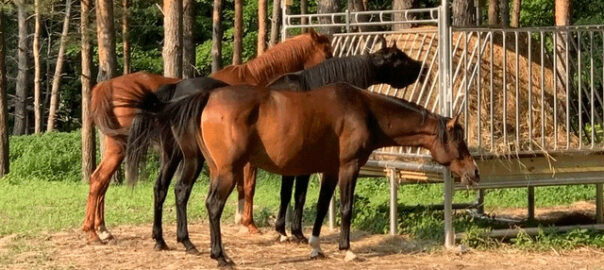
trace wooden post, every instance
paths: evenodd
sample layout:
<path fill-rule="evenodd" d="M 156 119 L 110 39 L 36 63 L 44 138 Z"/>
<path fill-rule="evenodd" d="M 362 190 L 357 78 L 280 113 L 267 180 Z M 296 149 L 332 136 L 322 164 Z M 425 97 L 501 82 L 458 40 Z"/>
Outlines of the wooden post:
<path fill-rule="evenodd" d="M 604 204 L 604 200 L 603 198 L 604 194 L 603 184 L 599 183 L 601 184 L 596 184 L 596 222 L 600 224 L 604 223 L 604 210 L 603 212 Z"/>
<path fill-rule="evenodd" d="M 528 186 L 528 197 L 527 195 L 528 203 L 528 219 L 529 221 L 533 221 L 535 217 L 535 202 L 534 191 L 534 187 L 530 186 L 529 188 Z"/>

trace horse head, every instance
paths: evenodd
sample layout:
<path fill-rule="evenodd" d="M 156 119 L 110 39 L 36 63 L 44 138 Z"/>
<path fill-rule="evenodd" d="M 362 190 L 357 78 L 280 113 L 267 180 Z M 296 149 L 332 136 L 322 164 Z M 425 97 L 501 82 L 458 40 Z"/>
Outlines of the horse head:
<path fill-rule="evenodd" d="M 396 88 L 403 88 L 415 82 L 418 78 L 422 69 L 422 63 L 412 59 L 405 53 L 398 48 L 395 42 L 391 47 L 387 47 L 387 43 L 383 36 L 379 37 L 381 44 L 381 49 L 369 55 L 371 58 L 373 64 L 376 68 L 376 72 L 380 82 L 389 84 Z"/>
<path fill-rule="evenodd" d="M 304 65 L 304 69 L 311 67 L 320 63 L 327 59 L 334 57 L 332 53 L 332 48 L 330 40 L 328 36 L 316 33 L 311 27 L 308 34 L 312 40 L 313 46 L 313 52 L 308 56 Z"/>

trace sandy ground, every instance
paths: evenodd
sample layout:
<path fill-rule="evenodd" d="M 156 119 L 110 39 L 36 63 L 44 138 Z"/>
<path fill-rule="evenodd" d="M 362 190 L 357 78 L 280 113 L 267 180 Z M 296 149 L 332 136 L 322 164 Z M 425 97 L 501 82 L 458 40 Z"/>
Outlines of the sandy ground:
<path fill-rule="evenodd" d="M 583 248 L 567 251 L 529 252 L 503 248 L 489 251 L 470 250 L 464 254 L 440 249 L 433 243 L 411 241 L 402 236 L 371 235 L 363 232 L 354 232 L 351 245 L 353 250 L 358 256 L 357 261 L 345 262 L 343 253 L 339 252 L 337 248 L 338 234 L 325 228 L 321 246 L 328 256 L 324 259 L 310 260 L 308 256 L 310 249 L 307 245 L 290 243 L 276 243 L 276 235 L 266 227 L 263 234 L 254 236 L 239 233 L 239 228 L 232 225 L 223 225 L 223 238 L 226 251 L 236 264 L 236 269 L 481 269 L 604 269 L 604 251 L 587 248 Z M 0 239 L 0 265 L 1 269 L 213 269 L 217 263 L 209 258 L 209 229 L 207 224 L 195 224 L 190 226 L 192 240 L 203 253 L 198 256 L 186 254 L 182 246 L 175 241 L 175 226 L 171 225 L 165 226 L 167 243 L 173 250 L 160 252 L 152 250 L 154 243 L 150 236 L 151 225 L 116 227 L 112 232 L 117 238 L 104 245 L 87 245 L 84 234 L 77 229 L 25 239 L 12 235 Z"/>

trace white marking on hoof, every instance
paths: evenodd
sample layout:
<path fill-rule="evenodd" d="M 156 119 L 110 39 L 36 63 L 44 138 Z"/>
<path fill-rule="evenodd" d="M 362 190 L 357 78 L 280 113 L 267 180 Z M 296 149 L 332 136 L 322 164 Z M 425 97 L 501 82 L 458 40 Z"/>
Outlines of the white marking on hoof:
<path fill-rule="evenodd" d="M 98 235 L 101 240 L 106 240 L 112 237 L 112 235 L 107 231 L 101 231 Z"/>
<path fill-rule="evenodd" d="M 287 236 L 281 235 L 279 237 L 279 242 L 284 243 L 282 242 L 287 242 L 289 240 Z"/>
<path fill-rule="evenodd" d="M 235 214 L 235 224 L 240 224 L 242 219 L 244 207 L 244 199 L 242 199 L 238 201 L 238 205 L 237 210 Z"/>
<path fill-rule="evenodd" d="M 323 252 L 320 247 L 320 239 L 318 236 L 314 236 L 314 235 L 309 238 L 309 245 L 313 248 L 310 254 L 310 258 L 313 259 L 325 257 L 324 253 Z"/>
<path fill-rule="evenodd" d="M 349 262 L 357 259 L 358 258 L 356 254 L 350 250 L 347 250 L 345 256 L 344 260 L 345 262 Z"/>

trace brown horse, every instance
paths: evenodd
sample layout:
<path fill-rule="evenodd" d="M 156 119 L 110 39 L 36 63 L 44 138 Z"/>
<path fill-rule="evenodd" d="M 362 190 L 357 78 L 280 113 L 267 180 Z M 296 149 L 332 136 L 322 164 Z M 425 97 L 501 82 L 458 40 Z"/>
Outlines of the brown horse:
<path fill-rule="evenodd" d="M 310 243 L 313 248 L 312 257 L 320 256 L 319 235 L 329 202 L 338 183 L 341 191 L 341 204 L 340 208 L 342 219 L 339 249 L 349 251 L 349 237 L 353 203 L 353 195 L 359 170 L 366 162 L 373 150 L 389 146 L 420 146 L 429 149 L 435 161 L 449 167 L 453 173 L 461 177 L 462 183 L 469 184 L 479 181 L 478 169 L 463 140 L 463 129 L 457 122 L 457 117 L 451 119 L 434 114 L 419 106 L 405 101 L 368 92 L 344 83 L 337 83 L 309 92 L 273 91 L 258 87 L 244 86 L 219 88 L 210 93 L 196 94 L 184 101 L 171 104 L 167 110 L 173 110 L 175 117 L 180 117 L 179 110 L 186 103 L 205 104 L 197 137 L 201 149 L 210 169 L 211 181 L 206 204 L 209 214 L 211 234 L 211 256 L 221 265 L 233 264 L 223 251 L 220 227 L 220 220 L 226 200 L 235 186 L 243 178 L 243 167 L 248 162 L 268 171 L 284 175 L 300 175 L 323 172 L 324 178 L 321 184 L 317 214 Z"/>
<path fill-rule="evenodd" d="M 102 161 L 90 178 L 90 187 L 83 230 L 89 234 L 89 242 L 102 242 L 96 230 L 100 232 L 103 239 L 111 239 L 112 235 L 107 230 L 104 223 L 104 197 L 109 184 L 110 178 L 118 168 L 124 158 L 124 146 L 126 142 L 132 120 L 137 110 L 123 105 L 134 101 L 128 99 L 139 97 L 142 92 L 156 91 L 160 85 L 177 83 L 180 79 L 166 78 L 161 76 L 144 73 L 134 73 L 99 83 L 93 90 L 91 108 L 95 123 L 105 135 L 104 153 Z M 311 32 L 291 38 L 270 49 L 261 56 L 242 65 L 231 66 L 210 76 L 230 84 L 252 83 L 261 85 L 280 75 L 315 65 L 326 59 L 331 57 L 331 48 L 328 37 Z M 175 170 L 160 173 L 157 181 L 168 184 L 174 173 Z M 168 99 L 175 95 L 174 88 L 162 87 L 166 91 L 160 96 Z M 187 238 L 179 239 L 190 251 L 197 251 Z M 162 193 L 164 198 L 167 185 L 159 190 L 156 184 L 155 194 Z M 253 190 L 247 192 L 246 197 L 253 197 Z M 185 188 L 184 195 L 191 191 Z M 242 189 L 239 197 L 244 198 Z M 190 187 L 191 183 L 182 183 Z M 250 226 L 255 228 L 252 221 Z M 249 212 L 251 216 L 251 206 Z"/>

